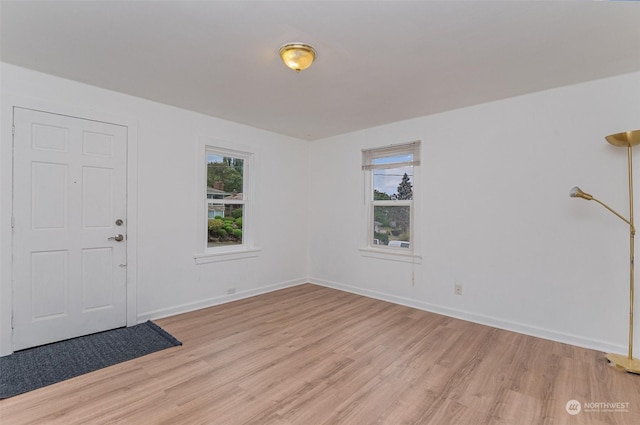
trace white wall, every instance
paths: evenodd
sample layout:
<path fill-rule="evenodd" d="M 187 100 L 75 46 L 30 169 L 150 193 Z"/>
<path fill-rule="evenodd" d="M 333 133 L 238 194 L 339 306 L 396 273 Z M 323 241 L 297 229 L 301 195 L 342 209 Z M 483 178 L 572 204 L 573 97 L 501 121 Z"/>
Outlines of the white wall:
<path fill-rule="evenodd" d="M 299 210 L 307 204 L 307 142 L 129 96 L 34 72 L 6 64 L 1 64 L 2 94 L 0 181 L 1 192 L 0 200 L 0 354 L 10 353 L 11 273 L 10 217 L 11 213 L 11 109 L 13 105 L 38 108 L 121 123 L 131 123 L 137 130 L 137 152 L 133 152 L 135 175 L 128 176 L 136 182 L 137 217 L 129 218 L 138 224 L 127 232 L 135 235 L 137 252 L 134 277 L 137 291 L 136 317 L 138 321 L 169 315 L 304 282 L 307 274 L 306 235 L 306 219 Z M 221 140 L 226 147 L 252 151 L 256 157 L 255 215 L 256 245 L 261 249 L 257 257 L 237 260 L 196 265 L 197 209 L 201 200 L 197 192 L 197 162 L 199 158 L 199 137 Z M 227 295 L 229 288 L 235 288 L 237 292 L 232 296 Z"/>
<path fill-rule="evenodd" d="M 137 129 L 136 176 L 137 223 L 135 231 L 137 251 L 135 276 L 137 291 L 136 317 L 142 321 L 312 280 L 317 283 L 540 336 L 599 349 L 625 352 L 627 343 L 628 235 L 625 224 L 596 204 L 568 198 L 569 189 L 577 184 L 627 215 L 626 150 L 607 145 L 604 135 L 640 127 L 640 73 L 590 82 L 379 127 L 309 143 L 249 127 L 3 64 L 0 68 L 2 99 L 0 122 L 0 354 L 10 353 L 11 277 L 10 215 L 11 211 L 11 105 L 42 106 L 134 124 Z M 254 258 L 198 265 L 193 261 L 198 201 L 196 171 L 198 137 L 220 139 L 227 145 L 256 151 L 256 233 L 260 254 Z M 421 181 L 415 182 L 420 211 L 416 249 L 423 257 L 420 265 L 362 257 L 363 173 L 360 168 L 361 149 L 411 141 L 422 139 Z M 453 286 L 456 281 L 463 284 L 463 296 L 454 296 Z M 640 341 L 640 323 L 636 319 L 636 341 Z M 226 295 L 230 287 L 238 288 L 235 296 Z"/>
<path fill-rule="evenodd" d="M 311 167 L 310 200 L 310 281 L 475 321 L 588 347 L 626 353 L 628 322 L 628 226 L 596 203 L 568 198 L 569 189 L 577 184 L 628 216 L 626 149 L 613 147 L 604 140 L 605 135 L 640 128 L 640 72 L 409 120 L 314 142 L 310 146 Z M 360 256 L 363 204 L 363 173 L 360 168 L 362 149 L 412 141 L 422 139 L 421 181 L 415 182 L 415 196 L 420 203 L 416 251 L 423 256 L 421 264 L 409 264 Z M 454 281 L 463 284 L 463 296 L 454 295 Z M 636 339 L 640 344 L 640 314 L 636 315 Z M 640 175 L 640 152 L 634 153 Z"/>

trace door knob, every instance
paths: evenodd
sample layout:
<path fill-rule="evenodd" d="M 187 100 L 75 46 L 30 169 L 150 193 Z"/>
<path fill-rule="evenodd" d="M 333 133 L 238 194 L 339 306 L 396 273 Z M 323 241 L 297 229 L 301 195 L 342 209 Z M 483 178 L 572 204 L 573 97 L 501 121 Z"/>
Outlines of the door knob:
<path fill-rule="evenodd" d="M 124 240 L 124 236 L 122 234 L 118 234 L 114 236 L 108 238 L 108 240 L 114 240 L 118 242 L 120 242 Z"/>

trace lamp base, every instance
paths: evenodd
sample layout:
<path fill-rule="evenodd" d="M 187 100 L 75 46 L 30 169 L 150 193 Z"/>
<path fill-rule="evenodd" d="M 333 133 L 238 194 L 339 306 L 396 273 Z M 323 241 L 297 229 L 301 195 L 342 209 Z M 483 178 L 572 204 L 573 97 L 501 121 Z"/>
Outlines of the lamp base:
<path fill-rule="evenodd" d="M 640 374 L 640 360 L 623 355 L 608 353 L 610 354 L 606 354 L 606 357 L 609 362 L 617 368 L 629 373 Z"/>

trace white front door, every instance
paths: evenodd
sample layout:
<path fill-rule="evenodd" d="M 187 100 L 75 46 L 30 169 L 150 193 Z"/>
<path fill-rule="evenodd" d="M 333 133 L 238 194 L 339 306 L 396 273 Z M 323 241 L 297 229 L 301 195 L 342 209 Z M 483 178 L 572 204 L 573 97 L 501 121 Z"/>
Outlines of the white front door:
<path fill-rule="evenodd" d="M 127 127 L 21 108 L 14 108 L 13 171 L 13 351 L 119 327 L 126 325 L 126 175 Z"/>

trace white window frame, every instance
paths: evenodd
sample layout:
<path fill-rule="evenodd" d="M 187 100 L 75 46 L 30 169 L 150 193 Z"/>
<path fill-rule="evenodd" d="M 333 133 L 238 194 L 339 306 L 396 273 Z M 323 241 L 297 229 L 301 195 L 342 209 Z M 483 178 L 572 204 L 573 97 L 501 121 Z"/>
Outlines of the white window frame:
<path fill-rule="evenodd" d="M 363 256 L 404 262 L 421 263 L 421 257 L 418 253 L 419 243 L 419 224 L 415 218 L 418 214 L 419 197 L 417 190 L 420 180 L 420 139 L 412 142 L 362 150 L 362 168 L 364 175 L 364 214 L 365 218 L 364 223 L 362 247 L 360 251 Z M 373 244 L 374 234 L 374 206 L 402 206 L 410 206 L 410 248 L 399 248 Z M 374 186 L 373 174 L 375 170 L 402 167 L 400 166 L 413 165 L 413 177 L 412 181 L 413 193 L 413 200 L 373 200 Z M 374 159 L 404 155 L 403 154 L 413 154 L 413 161 L 385 164 L 374 164 Z"/>
<path fill-rule="evenodd" d="M 255 247 L 254 230 L 254 188 L 255 184 L 254 177 L 254 153 L 225 147 L 223 142 L 202 138 L 200 145 L 197 171 L 198 179 L 198 189 L 196 253 L 194 257 L 196 264 L 200 264 L 253 257 L 257 256 L 260 250 Z M 242 244 L 208 247 L 208 212 L 207 189 L 207 169 L 208 163 L 207 159 L 210 154 L 226 157 L 238 158 L 243 160 L 243 200 L 226 200 L 223 204 L 243 204 L 243 221 L 242 225 L 243 237 Z"/>

